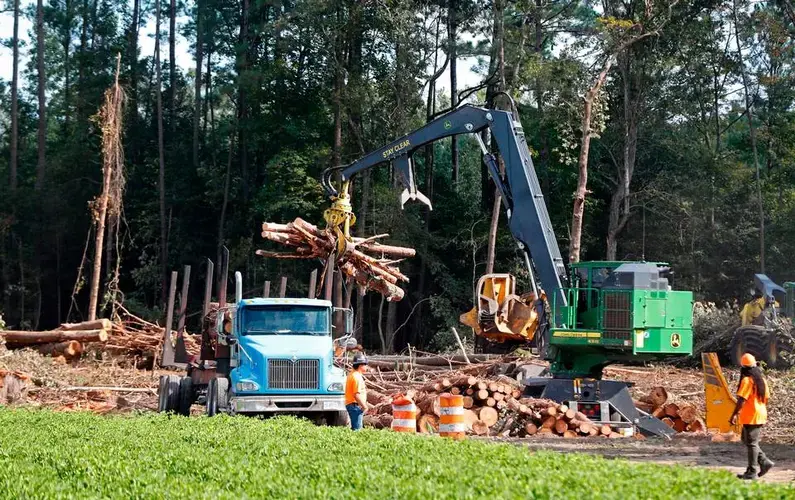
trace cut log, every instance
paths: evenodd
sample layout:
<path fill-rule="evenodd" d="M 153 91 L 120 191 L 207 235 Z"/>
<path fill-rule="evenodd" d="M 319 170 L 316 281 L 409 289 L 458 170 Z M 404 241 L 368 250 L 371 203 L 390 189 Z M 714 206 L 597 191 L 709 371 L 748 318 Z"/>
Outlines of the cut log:
<path fill-rule="evenodd" d="M 612 432 L 607 436 L 611 439 L 618 439 L 623 437 L 623 435 L 619 433 L 615 432 Z"/>
<path fill-rule="evenodd" d="M 492 397 L 488 397 L 486 400 L 486 405 L 490 407 L 494 407 L 495 406 L 497 401 Z"/>
<path fill-rule="evenodd" d="M 479 420 L 485 423 L 489 427 L 493 426 L 498 420 L 499 416 L 498 412 L 494 408 L 486 406 L 480 409 L 478 416 Z"/>
<path fill-rule="evenodd" d="M 556 424 L 557 420 L 555 416 L 549 416 L 544 418 L 542 422 L 542 428 L 550 429 L 554 428 L 555 424 Z"/>
<path fill-rule="evenodd" d="M 663 407 L 658 407 L 653 410 L 652 415 L 657 418 L 660 419 L 664 417 L 665 417 L 665 412 Z"/>
<path fill-rule="evenodd" d="M 461 390 L 457 387 L 454 386 L 450 388 L 450 394 L 455 395 L 459 395 L 461 394 Z"/>
<path fill-rule="evenodd" d="M 487 388 L 491 393 L 498 392 L 498 384 L 495 382 L 489 382 Z"/>
<path fill-rule="evenodd" d="M 106 342 L 108 338 L 107 330 L 101 329 L 97 330 L 80 330 L 68 332 L 64 331 L 51 331 L 45 332 L 23 331 L 9 331 L 11 330 L 0 331 L 0 337 L 4 337 L 7 348 L 16 348 L 41 344 L 65 342 L 72 340 L 80 342 Z"/>
<path fill-rule="evenodd" d="M 473 395 L 475 391 L 474 389 L 470 387 L 465 390 L 465 394 L 468 396 L 472 396 Z"/>
<path fill-rule="evenodd" d="M 434 434 L 438 433 L 438 425 L 439 420 L 436 415 L 428 414 L 422 414 L 417 421 L 417 429 L 419 433 L 428 434 Z"/>
<path fill-rule="evenodd" d="M 654 409 L 653 404 L 642 401 L 633 401 L 634 404 L 636 408 L 647 413 L 652 413 Z"/>
<path fill-rule="evenodd" d="M 558 406 L 558 412 L 562 414 L 566 413 L 569 409 L 568 405 L 562 404 Z"/>
<path fill-rule="evenodd" d="M 674 428 L 674 422 L 672 418 L 668 417 L 664 417 L 663 419 L 662 417 L 662 422 L 669 426 L 669 427 Z"/>
<path fill-rule="evenodd" d="M 566 431 L 568 430 L 568 422 L 562 418 L 557 420 L 556 420 L 554 428 L 556 432 L 557 433 L 562 435 Z"/>
<path fill-rule="evenodd" d="M 698 412 L 695 406 L 691 405 L 682 405 L 679 409 L 679 416 L 685 423 L 690 424 L 694 422 L 698 417 Z"/>
<path fill-rule="evenodd" d="M 600 427 L 600 434 L 605 436 L 609 436 L 612 432 L 612 430 L 610 426 L 606 424 L 605 424 Z"/>
<path fill-rule="evenodd" d="M 596 426 L 592 426 L 589 430 L 589 435 L 590 437 L 594 437 L 599 435 L 601 430 L 600 428 Z"/>
<path fill-rule="evenodd" d="M 112 330 L 112 324 L 109 319 L 102 318 L 93 321 L 89 321 L 78 323 L 63 323 L 57 330 L 69 331 L 102 330 Z"/>
<path fill-rule="evenodd" d="M 502 410 L 508 407 L 506 401 L 502 400 L 503 401 L 496 401 L 495 406 L 498 410 Z"/>
<path fill-rule="evenodd" d="M 519 389 L 515 389 L 511 392 L 511 396 L 516 399 L 518 399 L 521 397 L 522 393 L 523 392 Z"/>
<path fill-rule="evenodd" d="M 687 426 L 687 432 L 698 432 L 700 433 L 706 431 L 706 426 L 704 422 L 701 418 L 697 418 Z"/>
<path fill-rule="evenodd" d="M 527 423 L 524 428 L 526 435 L 530 436 L 535 435 L 538 431 L 538 427 L 533 423 Z"/>
<path fill-rule="evenodd" d="M 430 414 L 434 415 L 438 417 L 441 415 L 441 408 L 440 399 L 437 394 L 427 394 L 425 397 L 419 398 L 416 404 L 419 409 L 425 414 Z"/>
<path fill-rule="evenodd" d="M 492 398 L 496 401 L 501 401 L 505 399 L 505 394 L 500 392 L 499 392 L 492 394 Z"/>
<path fill-rule="evenodd" d="M 577 433 L 571 430 L 566 430 L 565 432 L 564 430 L 563 437 L 566 438 L 578 438 Z"/>
<path fill-rule="evenodd" d="M 488 383 L 484 381 L 480 380 L 475 384 L 476 389 L 480 391 L 481 390 L 488 390 Z M 482 398 L 480 399 L 484 399 L 486 398 Z"/>
<path fill-rule="evenodd" d="M 554 431 L 552 429 L 548 428 L 543 428 L 543 427 L 538 430 L 537 435 L 554 435 Z"/>
<path fill-rule="evenodd" d="M 474 434 L 481 436 L 488 435 L 489 430 L 489 426 L 484 422 L 480 420 L 476 420 L 472 426 L 472 430 Z"/>
<path fill-rule="evenodd" d="M 480 389 L 480 390 L 475 391 L 474 395 L 475 399 L 481 400 L 485 400 L 489 398 L 489 394 L 488 390 L 484 389 Z"/>
<path fill-rule="evenodd" d="M 571 421 L 575 419 L 577 412 L 574 410 L 570 408 L 565 412 L 563 416 L 567 421 Z"/>
<path fill-rule="evenodd" d="M 553 417 L 557 415 L 558 411 L 557 407 L 555 406 L 549 406 L 546 408 L 541 410 L 541 414 L 544 416 L 551 416 Z"/>
<path fill-rule="evenodd" d="M 585 414 L 581 412 L 577 412 L 574 419 L 580 422 L 590 423 L 590 419 Z"/>
<path fill-rule="evenodd" d="M 81 343 L 74 340 L 49 344 L 43 344 L 38 347 L 38 351 L 42 354 L 52 356 L 52 357 L 63 356 L 68 359 L 74 359 L 79 357 L 83 352 L 83 347 Z"/>
<path fill-rule="evenodd" d="M 589 423 L 585 423 L 581 422 L 578 427 L 578 431 L 581 433 L 585 435 L 590 435 L 595 426 Z"/>
<path fill-rule="evenodd" d="M 675 420 L 674 418 L 674 429 L 678 432 L 684 432 L 687 428 L 688 424 L 681 419 L 680 418 L 676 418 Z"/>
<path fill-rule="evenodd" d="M 663 387 L 657 386 L 652 389 L 648 396 L 642 399 L 642 401 L 651 404 L 653 408 L 657 408 L 663 406 L 666 402 L 668 398 L 667 390 Z"/>
<path fill-rule="evenodd" d="M 460 387 L 461 386 L 470 387 L 475 385 L 478 381 L 477 377 L 471 376 L 462 376 L 451 380 L 452 384 Z"/>
<path fill-rule="evenodd" d="M 474 403 L 473 398 L 469 396 L 464 396 L 463 399 L 463 407 L 466 409 L 472 408 Z"/>
<path fill-rule="evenodd" d="M 379 392 L 372 389 L 367 389 L 367 402 L 371 405 L 375 406 L 388 400 L 387 396 Z"/>
<path fill-rule="evenodd" d="M 477 414 L 474 410 L 466 409 L 464 412 L 464 421 L 467 432 L 472 431 L 473 424 L 478 420 Z"/>
<path fill-rule="evenodd" d="M 677 404 L 673 403 L 669 403 L 665 405 L 664 406 L 664 412 L 666 416 L 673 418 L 678 418 L 679 416 L 679 408 Z"/>

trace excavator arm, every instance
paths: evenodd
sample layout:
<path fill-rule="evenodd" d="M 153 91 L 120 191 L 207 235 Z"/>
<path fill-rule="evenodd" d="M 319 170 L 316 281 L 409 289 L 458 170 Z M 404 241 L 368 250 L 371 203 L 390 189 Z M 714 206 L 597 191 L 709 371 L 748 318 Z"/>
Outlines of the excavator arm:
<path fill-rule="evenodd" d="M 464 105 L 441 116 L 422 127 L 405 135 L 345 166 L 328 168 L 323 174 L 322 183 L 326 192 L 335 202 L 326 214 L 327 223 L 346 239 L 350 239 L 349 229 L 352 224 L 346 214 L 352 215 L 347 191 L 350 180 L 355 174 L 387 162 L 391 162 L 404 188 L 401 194 L 401 207 L 409 200 L 418 200 L 431 207 L 430 200 L 416 189 L 412 155 L 420 148 L 441 139 L 455 135 L 473 134 L 481 147 L 483 159 L 502 197 L 507 212 L 509 227 L 519 247 L 524 253 L 531 276 L 535 276 L 534 269 L 543 286 L 559 305 L 566 305 L 567 301 L 563 284 L 566 280 L 566 272 L 521 124 L 516 120 L 511 112 Z M 487 128 L 490 132 L 503 158 L 506 176 L 500 175 L 496 158 L 490 153 L 478 134 Z M 332 182 L 335 175 L 341 182 L 341 189 L 337 189 Z"/>

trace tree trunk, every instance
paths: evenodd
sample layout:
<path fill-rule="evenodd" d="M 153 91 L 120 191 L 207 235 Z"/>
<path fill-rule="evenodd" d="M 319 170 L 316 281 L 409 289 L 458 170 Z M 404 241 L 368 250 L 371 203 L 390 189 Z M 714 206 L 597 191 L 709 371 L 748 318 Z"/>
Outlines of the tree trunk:
<path fill-rule="evenodd" d="M 247 139 L 248 117 L 248 104 L 247 100 L 248 94 L 246 87 L 245 80 L 246 73 L 248 69 L 249 21 L 250 0 L 242 0 L 241 5 L 241 15 L 239 41 L 240 47 L 238 57 L 238 143 L 239 150 L 242 184 L 243 203 L 247 203 L 249 196 L 248 169 L 248 143 Z"/>
<path fill-rule="evenodd" d="M 759 221 L 760 268 L 760 273 L 765 273 L 765 227 L 764 202 L 762 194 L 761 183 L 760 167 L 754 121 L 754 105 L 749 90 L 749 83 L 747 73 L 744 64 L 744 59 L 740 40 L 737 10 L 737 1 L 733 0 L 733 14 L 735 29 L 735 37 L 738 56 L 738 60 L 741 72 L 743 86 L 747 112 L 746 114 L 748 123 L 755 168 L 756 188 L 758 201 Z"/>
<path fill-rule="evenodd" d="M 71 113 L 70 107 L 71 103 L 70 94 L 71 96 L 70 81 L 70 49 L 72 37 L 71 27 L 72 15 L 72 4 L 71 0 L 66 0 L 65 5 L 65 23 L 66 27 L 63 38 L 61 42 L 64 54 L 63 57 L 64 63 L 64 97 L 63 102 L 64 112 L 64 126 L 63 128 L 65 136 L 69 134 Z"/>
<path fill-rule="evenodd" d="M 19 55 L 19 17 L 20 13 L 19 0 L 13 0 L 13 27 L 12 50 L 12 71 L 11 94 L 11 127 L 9 168 L 10 174 L 10 192 L 14 194 L 18 184 L 18 109 L 18 77 Z"/>
<path fill-rule="evenodd" d="M 202 100 L 201 96 L 202 76 L 203 40 L 203 27 L 204 23 L 203 6 L 203 0 L 197 0 L 196 5 L 197 16 L 196 25 L 196 58 L 195 81 L 194 96 L 195 100 L 193 122 L 193 164 L 194 170 L 199 169 L 199 137 L 200 121 Z"/>
<path fill-rule="evenodd" d="M 578 182 L 575 194 L 572 222 L 572 227 L 569 254 L 570 263 L 576 263 L 580 261 L 581 241 L 585 199 L 587 194 L 588 166 L 588 161 L 590 142 L 592 135 L 591 127 L 593 104 L 598 95 L 600 90 L 606 79 L 608 73 L 614 62 L 613 55 L 607 57 L 600 72 L 595 81 L 584 97 L 584 106 L 581 127 L 582 134 L 580 152 L 578 160 Z"/>
<path fill-rule="evenodd" d="M 497 104 L 493 102 L 498 92 L 505 89 L 504 35 L 504 14 L 505 4 L 504 0 L 495 0 L 493 6 L 493 29 L 491 61 L 489 75 L 493 74 L 496 70 L 498 74 L 498 80 L 487 87 L 487 101 L 492 108 Z M 494 267 L 496 248 L 496 240 L 501 209 L 501 195 L 495 184 L 492 211 L 487 249 L 487 257 L 485 274 L 490 274 L 494 272 Z M 485 195 L 486 186 L 491 186 L 492 182 L 486 182 L 483 186 Z M 498 154 L 496 144 L 492 144 L 492 150 Z M 504 169 L 502 161 L 500 161 L 500 170 L 502 175 Z M 484 164 L 481 169 L 487 170 Z"/>
<path fill-rule="evenodd" d="M 155 5 L 156 14 L 155 39 L 155 61 L 156 83 L 157 130 L 159 175 L 158 185 L 159 193 L 160 235 L 161 236 L 160 253 L 161 283 L 161 303 L 165 303 L 167 294 L 168 254 L 167 227 L 165 192 L 165 171 L 164 146 L 162 92 L 162 84 L 160 50 L 160 31 L 161 9 L 160 0 L 156 0 Z"/>
<path fill-rule="evenodd" d="M 622 58 L 621 64 L 624 119 L 623 163 L 617 179 L 616 188 L 611 197 L 608 228 L 606 242 L 607 250 L 606 257 L 608 261 L 617 261 L 617 243 L 619 234 L 623 231 L 631 215 L 630 202 L 630 187 L 633 176 L 636 161 L 638 130 L 639 125 L 638 119 L 640 103 L 639 99 L 633 97 L 633 85 L 634 78 L 632 70 L 631 49 L 627 49 Z M 636 94 L 639 89 L 634 90 Z"/>
<path fill-rule="evenodd" d="M 451 107 L 455 108 L 458 103 L 457 78 L 457 28 L 458 24 L 457 15 L 457 0 L 450 0 L 448 8 L 448 51 L 450 70 L 451 98 Z M 452 181 L 455 188 L 459 180 L 459 165 L 457 136 L 452 136 L 451 143 Z"/>
<path fill-rule="evenodd" d="M 37 143 L 38 157 L 36 175 L 35 188 L 37 192 L 41 190 L 45 179 L 46 159 L 46 135 L 47 131 L 46 104 L 46 80 L 44 64 L 45 45 L 43 0 L 37 0 L 36 15 L 37 59 L 38 85 L 38 120 Z"/>
<path fill-rule="evenodd" d="M 222 258 L 222 248 L 224 244 L 225 226 L 225 221 L 228 204 L 231 179 L 231 171 L 234 146 L 234 134 L 230 134 L 230 140 L 224 184 L 223 198 L 220 216 L 219 217 L 217 244 L 217 258 L 218 266 L 219 271 L 223 267 Z"/>
<path fill-rule="evenodd" d="M 128 56 L 130 76 L 128 96 L 130 124 L 128 130 L 136 130 L 138 125 L 138 62 L 138 42 L 140 19 L 140 8 L 141 0 L 133 0 L 133 9 L 131 22 L 128 35 L 129 39 Z M 137 159 L 137 141 L 131 133 L 128 141 L 130 154 L 130 160 L 134 163 Z"/>
<path fill-rule="evenodd" d="M 172 135 L 176 130 L 176 69 L 175 48 L 176 26 L 176 0 L 170 0 L 169 17 L 169 100 L 170 128 Z"/>

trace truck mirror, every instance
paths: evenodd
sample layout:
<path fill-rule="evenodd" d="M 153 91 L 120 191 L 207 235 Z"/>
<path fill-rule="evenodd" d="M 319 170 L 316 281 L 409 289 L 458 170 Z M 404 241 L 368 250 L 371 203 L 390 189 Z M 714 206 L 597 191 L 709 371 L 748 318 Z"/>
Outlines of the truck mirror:
<path fill-rule="evenodd" d="M 354 327 L 354 317 L 353 310 L 349 308 L 338 308 L 333 308 L 334 312 L 342 312 L 344 316 L 344 330 L 341 335 L 348 335 L 353 333 Z"/>

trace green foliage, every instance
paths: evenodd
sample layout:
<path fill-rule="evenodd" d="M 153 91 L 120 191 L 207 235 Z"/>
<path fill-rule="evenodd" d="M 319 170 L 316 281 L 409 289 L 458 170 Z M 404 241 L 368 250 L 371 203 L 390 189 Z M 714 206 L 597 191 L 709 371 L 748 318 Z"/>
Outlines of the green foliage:
<path fill-rule="evenodd" d="M 463 442 L 369 430 L 353 433 L 347 429 L 319 428 L 307 422 L 282 416 L 264 422 L 246 417 L 193 418 L 158 416 L 104 418 L 86 413 L 63 414 L 44 411 L 1 410 L 1 427 L 16 430 L 0 434 L 0 465 L 5 472 L 0 479 L 0 498 L 34 497 L 39 498 L 193 498 L 197 495 L 208 498 L 274 497 L 309 498 L 543 498 L 581 496 L 586 491 L 589 498 L 755 498 L 782 498 L 793 494 L 792 488 L 761 483 L 742 483 L 727 472 L 708 471 L 704 469 L 635 464 L 574 453 L 530 452 L 518 446 L 470 441 Z"/>

